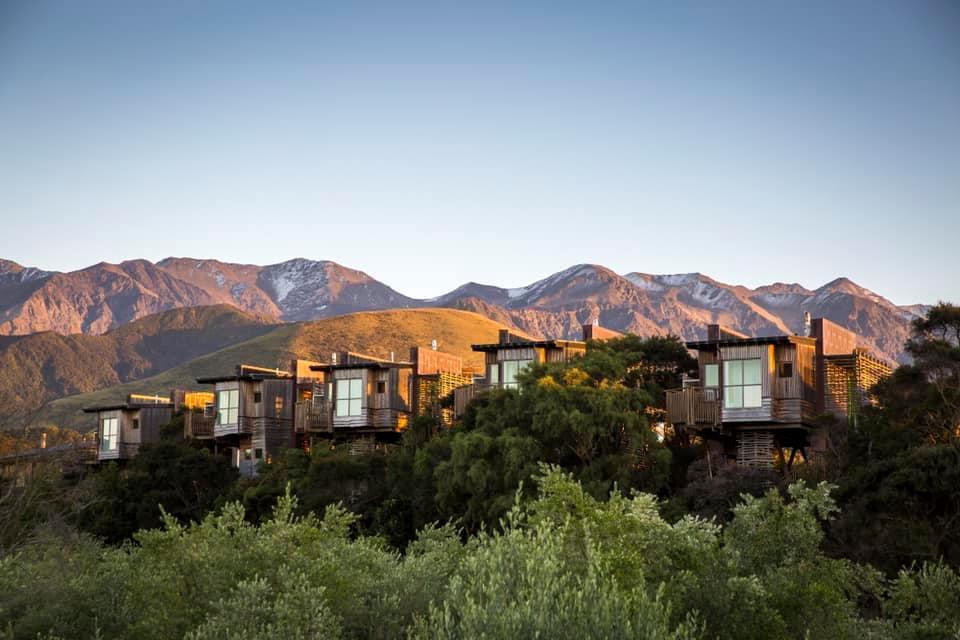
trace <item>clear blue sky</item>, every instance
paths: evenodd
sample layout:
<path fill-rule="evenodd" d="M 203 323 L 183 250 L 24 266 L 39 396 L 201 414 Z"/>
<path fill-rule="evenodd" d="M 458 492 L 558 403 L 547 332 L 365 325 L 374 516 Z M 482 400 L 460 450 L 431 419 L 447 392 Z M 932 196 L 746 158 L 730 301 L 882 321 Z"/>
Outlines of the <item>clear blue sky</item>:
<path fill-rule="evenodd" d="M 177 255 L 266 264 L 297 256 L 333 260 L 362 269 L 410 296 L 438 295 L 469 279 L 515 287 L 579 262 L 597 262 L 621 272 L 703 272 L 723 281 L 753 286 L 773 281 L 796 281 L 812 288 L 843 274 L 901 304 L 960 298 L 960 8 L 957 2 L 542 2 L 417 3 L 192 1 L 136 2 L 0 0 L 0 256 L 42 268 L 73 270 L 96 262 Z"/>

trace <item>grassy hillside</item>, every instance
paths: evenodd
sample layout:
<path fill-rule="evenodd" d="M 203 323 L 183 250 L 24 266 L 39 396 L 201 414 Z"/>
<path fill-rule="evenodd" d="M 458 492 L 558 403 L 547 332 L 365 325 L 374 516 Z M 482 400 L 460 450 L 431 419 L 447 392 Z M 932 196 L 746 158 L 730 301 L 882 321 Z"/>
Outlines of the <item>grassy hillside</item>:
<path fill-rule="evenodd" d="M 473 353 L 469 345 L 480 342 L 494 342 L 502 325 L 475 313 L 448 309 L 414 309 L 357 313 L 316 321 L 278 326 L 263 335 L 191 360 L 151 377 L 93 392 L 70 396 L 52 402 L 37 416 L 36 420 L 74 428 L 90 427 L 90 418 L 80 413 L 83 407 L 122 400 L 129 392 L 165 393 L 174 387 L 197 388 L 195 377 L 229 373 L 240 363 L 286 367 L 294 356 L 327 361 L 331 352 L 341 350 L 352 350 L 387 358 L 392 350 L 398 360 L 407 358 L 412 345 L 426 346 L 436 338 L 440 349 L 463 357 L 466 364 L 482 365 L 482 354 Z"/>
<path fill-rule="evenodd" d="M 266 333 L 276 326 L 227 305 L 176 309 L 144 318 L 100 336 L 59 334 L 46 332 L 20 337 L 10 337 L 0 342 L 0 419 L 35 409 L 47 401 L 64 396 L 93 391 L 155 374 L 193 358 Z"/>

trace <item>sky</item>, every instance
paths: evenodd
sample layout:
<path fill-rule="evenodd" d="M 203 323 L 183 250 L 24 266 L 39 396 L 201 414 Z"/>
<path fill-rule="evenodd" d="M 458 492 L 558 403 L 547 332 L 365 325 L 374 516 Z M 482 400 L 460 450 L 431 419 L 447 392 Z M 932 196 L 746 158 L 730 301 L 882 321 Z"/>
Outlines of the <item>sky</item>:
<path fill-rule="evenodd" d="M 437 296 L 467 281 L 519 287 L 577 263 L 597 263 L 623 273 L 703 273 L 724 282 L 752 286 L 781 281 L 816 287 L 842 275 L 901 304 L 960 298 L 960 3 L 943 2 L 705 2 L 396 2 L 96 1 L 0 0 L 0 257 L 44 269 L 73 270 L 102 261 L 182 256 L 267 265 L 296 257 L 328 259 L 359 269 L 412 297 Z"/>

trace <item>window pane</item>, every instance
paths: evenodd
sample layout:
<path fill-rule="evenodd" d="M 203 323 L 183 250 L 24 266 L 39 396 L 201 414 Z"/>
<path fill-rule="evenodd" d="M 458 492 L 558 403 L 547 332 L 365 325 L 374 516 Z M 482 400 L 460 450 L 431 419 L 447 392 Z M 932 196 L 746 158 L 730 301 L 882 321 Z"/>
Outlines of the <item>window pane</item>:
<path fill-rule="evenodd" d="M 489 384 L 494 385 L 499 384 L 499 364 L 492 364 L 488 366 L 488 380 Z"/>
<path fill-rule="evenodd" d="M 338 396 L 336 403 L 336 416 L 347 416 L 349 409 L 349 399 L 344 397 L 342 398 Z"/>
<path fill-rule="evenodd" d="M 762 404 L 762 394 L 760 385 L 744 386 L 743 389 L 743 407 L 760 407 Z"/>
<path fill-rule="evenodd" d="M 761 360 L 759 359 L 743 360 L 743 384 L 751 385 L 754 384 L 761 384 Z"/>
<path fill-rule="evenodd" d="M 736 360 L 724 361 L 724 386 L 731 385 L 738 385 L 742 384 L 742 361 Z"/>
<path fill-rule="evenodd" d="M 337 380 L 336 385 L 336 397 L 338 400 L 343 399 L 349 399 L 350 380 L 343 379 L 341 380 Z"/>
<path fill-rule="evenodd" d="M 504 377 L 504 384 L 511 384 L 515 382 L 516 376 L 518 369 L 518 361 L 506 361 L 503 363 Z"/>
<path fill-rule="evenodd" d="M 743 404 L 743 387 L 724 387 L 724 406 L 727 408 L 742 408 Z"/>
<path fill-rule="evenodd" d="M 362 379 L 358 378 L 350 379 L 350 398 L 353 399 L 362 397 Z"/>
<path fill-rule="evenodd" d="M 350 405 L 349 410 L 351 416 L 357 416 L 361 415 L 362 403 L 361 398 L 350 399 Z"/>
<path fill-rule="evenodd" d="M 709 387 L 715 387 L 719 385 L 719 365 L 715 364 L 706 364 L 704 371 L 704 386 Z"/>

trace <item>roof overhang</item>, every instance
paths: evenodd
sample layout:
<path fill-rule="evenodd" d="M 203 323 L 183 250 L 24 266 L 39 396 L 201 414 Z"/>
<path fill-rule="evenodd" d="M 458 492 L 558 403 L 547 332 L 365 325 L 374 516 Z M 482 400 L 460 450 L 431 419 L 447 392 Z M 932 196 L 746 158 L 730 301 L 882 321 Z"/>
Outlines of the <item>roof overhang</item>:
<path fill-rule="evenodd" d="M 579 347 L 586 348 L 586 342 L 573 340 L 526 340 L 524 341 L 516 341 L 505 343 L 479 344 L 471 345 L 472 350 L 478 352 L 495 352 L 503 349 L 526 348 L 556 348 Z"/>
<path fill-rule="evenodd" d="M 335 364 L 331 363 L 310 366 L 310 371 L 325 372 L 337 370 L 362 369 L 374 369 L 413 368 L 414 364 L 410 362 L 368 362 L 342 363 Z"/>
<path fill-rule="evenodd" d="M 171 403 L 156 403 L 134 404 L 123 403 L 125 404 L 99 406 L 95 407 L 88 407 L 83 409 L 83 413 L 97 413 L 105 411 L 124 410 L 132 411 L 147 408 L 168 408 L 172 409 L 174 405 Z"/>
<path fill-rule="evenodd" d="M 801 344 L 813 346 L 817 343 L 815 338 L 803 336 L 773 336 L 767 337 L 735 338 L 712 341 L 707 340 L 701 341 L 691 341 L 684 343 L 688 349 L 702 351 L 714 351 L 721 347 L 734 346 Z"/>

